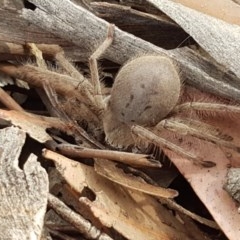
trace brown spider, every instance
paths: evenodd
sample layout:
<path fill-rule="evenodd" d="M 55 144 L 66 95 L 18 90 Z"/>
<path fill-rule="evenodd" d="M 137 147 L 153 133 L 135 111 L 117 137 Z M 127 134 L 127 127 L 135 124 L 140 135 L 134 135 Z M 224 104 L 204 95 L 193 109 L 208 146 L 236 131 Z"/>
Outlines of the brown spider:
<path fill-rule="evenodd" d="M 207 167 L 211 167 L 216 164 L 209 161 L 205 161 L 199 156 L 194 155 L 175 144 L 159 136 L 160 129 L 165 129 L 186 135 L 186 134 L 226 147 L 233 149 L 239 152 L 239 148 L 233 144 L 230 136 L 222 134 L 218 129 L 197 119 L 190 119 L 185 117 L 184 112 L 193 111 L 236 112 L 240 112 L 240 107 L 223 104 L 200 102 L 187 102 L 179 104 L 181 98 L 182 86 L 177 67 L 172 60 L 165 56 L 149 55 L 140 56 L 133 59 L 128 62 L 121 68 L 116 77 L 111 91 L 111 95 L 104 99 L 102 93 L 97 64 L 97 60 L 110 45 L 113 40 L 114 26 L 110 24 L 106 39 L 89 58 L 91 78 L 88 82 L 64 57 L 62 53 L 55 57 L 62 67 L 74 78 L 80 80 L 77 90 L 77 98 L 80 103 L 80 114 L 84 112 L 82 119 L 93 119 L 90 122 L 94 128 L 103 128 L 108 143 L 113 146 L 120 149 L 124 149 L 131 145 L 142 144 L 142 139 L 146 143 L 152 143 L 161 148 L 167 148 L 186 158 L 191 160 L 195 163 Z"/>
<path fill-rule="evenodd" d="M 137 143 L 136 139 L 143 139 L 160 147 L 167 148 L 191 160 L 196 164 L 200 164 L 206 167 L 211 167 L 216 164 L 209 161 L 205 161 L 200 157 L 189 152 L 163 138 L 158 135 L 159 131 L 164 128 L 184 135 L 188 134 L 214 143 L 219 145 L 233 149 L 239 152 L 239 148 L 233 144 L 231 136 L 222 134 L 219 130 L 210 125 L 195 119 L 190 119 L 183 117 L 176 117 L 177 114 L 195 110 L 195 111 L 240 112 L 239 107 L 224 104 L 201 102 L 186 102 L 178 105 L 181 95 L 182 86 L 177 67 L 172 60 L 164 56 L 148 55 L 141 56 L 129 61 L 121 68 L 116 77 L 111 91 L 111 95 L 104 101 L 101 94 L 101 90 L 98 75 L 96 58 L 100 56 L 110 44 L 113 38 L 113 26 L 110 26 L 107 39 L 90 58 L 90 67 L 92 79 L 95 87 L 95 95 L 102 109 L 101 116 L 106 137 L 107 142 L 113 146 L 122 149 Z"/>

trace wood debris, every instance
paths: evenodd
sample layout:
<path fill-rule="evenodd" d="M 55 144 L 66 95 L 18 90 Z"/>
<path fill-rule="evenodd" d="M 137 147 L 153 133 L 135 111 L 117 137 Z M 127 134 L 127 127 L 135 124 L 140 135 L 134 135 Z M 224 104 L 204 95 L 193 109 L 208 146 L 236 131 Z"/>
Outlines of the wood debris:
<path fill-rule="evenodd" d="M 218 6 L 228 14 L 218 13 L 210 2 L 203 0 L 203 7 L 191 0 L 146 0 L 99 1 L 67 0 L 48 0 L 10 1 L 0 0 L 0 162 L 1 174 L 0 239 L 127 239 L 131 240 L 184 239 L 199 240 L 222 239 L 238 240 L 240 234 L 239 225 L 239 161 L 240 145 L 239 104 L 240 100 L 239 43 L 239 1 L 221 0 Z M 139 92 L 146 93 L 145 84 L 150 74 L 146 66 L 146 77 L 139 82 L 138 92 L 130 93 L 130 101 L 122 92 L 115 102 L 126 103 L 117 114 L 111 109 L 114 80 L 121 66 L 143 56 L 160 56 L 170 62 L 179 79 L 180 89 L 176 102 L 158 124 L 155 118 L 139 123 L 138 104 L 134 105 L 136 115 L 126 114 L 122 109 L 127 109 Z M 144 96 L 140 98 L 145 111 L 153 106 L 148 104 L 143 105 Z M 128 92 L 132 84 L 125 84 L 124 92 Z M 146 124 L 152 121 L 155 126 Z"/>

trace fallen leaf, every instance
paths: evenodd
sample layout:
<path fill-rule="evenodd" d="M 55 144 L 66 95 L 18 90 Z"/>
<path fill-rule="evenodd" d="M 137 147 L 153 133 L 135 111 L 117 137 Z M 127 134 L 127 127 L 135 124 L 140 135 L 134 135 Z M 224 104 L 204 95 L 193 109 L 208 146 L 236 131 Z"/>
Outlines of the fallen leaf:
<path fill-rule="evenodd" d="M 139 180 L 139 178 L 125 174 L 121 169 L 117 168 L 115 163 L 108 161 L 102 161 L 101 159 L 97 159 L 97 162 L 95 159 L 95 165 L 94 165 L 96 172 L 102 176 L 107 178 L 112 181 L 128 188 L 134 190 L 154 196 L 166 198 L 173 198 L 179 195 L 177 191 L 173 189 L 163 188 L 158 186 L 154 186 L 143 182 Z"/>
<path fill-rule="evenodd" d="M 198 196 L 212 215 L 215 220 L 226 235 L 231 240 L 239 240 L 240 232 L 239 226 L 240 218 L 236 204 L 229 194 L 223 189 L 226 179 L 227 172 L 230 165 L 235 166 L 240 166 L 239 154 L 231 150 L 223 148 L 222 149 L 211 143 L 186 136 L 185 135 L 184 139 L 179 136 L 174 136 L 174 140 L 168 136 L 168 140 L 170 139 L 178 143 L 178 145 L 189 151 L 200 155 L 203 159 L 212 161 L 216 163 L 216 167 L 210 168 L 203 168 L 193 165 L 190 161 L 178 156 L 170 151 L 166 150 L 166 152 L 170 158 L 190 184 Z M 220 122 L 218 118 L 211 120 L 212 124 L 222 130 L 222 132 L 226 133 L 234 138 L 234 143 L 239 146 L 240 140 L 239 135 L 240 127 L 237 120 L 228 118 L 222 118 Z M 182 138 L 179 142 L 178 138 Z"/>

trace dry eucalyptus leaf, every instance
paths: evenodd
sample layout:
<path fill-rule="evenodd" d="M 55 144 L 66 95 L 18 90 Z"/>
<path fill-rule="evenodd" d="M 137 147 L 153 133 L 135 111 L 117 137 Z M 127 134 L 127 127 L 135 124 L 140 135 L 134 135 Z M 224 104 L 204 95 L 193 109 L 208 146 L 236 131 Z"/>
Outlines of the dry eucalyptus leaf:
<path fill-rule="evenodd" d="M 14 125 L 20 127 L 23 131 L 27 133 L 34 139 L 42 143 L 44 143 L 48 140 L 52 140 L 52 138 L 47 134 L 46 129 L 49 128 L 56 127 L 54 128 L 60 127 L 60 129 L 64 129 L 64 123 L 59 120 L 59 119 L 47 117 L 44 117 L 26 113 L 12 110 L 13 111 L 9 111 L 1 109 L 0 110 L 0 119 L 7 120 L 5 121 L 9 121 Z"/>
<path fill-rule="evenodd" d="M 48 177 L 46 172 L 37 161 L 35 155 L 30 155 L 22 170 L 18 166 L 18 161 L 26 136 L 25 132 L 15 127 L 11 127 L 0 130 L 0 164 L 1 168 L 0 183 L 1 194 L 0 215 L 0 239 L 40 239 L 42 231 L 45 213 L 47 205 L 48 187 Z"/>
<path fill-rule="evenodd" d="M 93 168 L 71 160 L 63 156 L 48 150 L 44 150 L 43 156 L 54 161 L 58 170 L 73 189 L 80 193 L 87 187 L 96 194 L 96 198 L 93 202 L 84 197 L 80 198 L 80 202 L 90 209 L 103 225 L 107 227 L 112 227 L 128 239 L 148 240 L 165 239 L 199 239 L 198 237 L 190 236 L 187 229 L 166 209 L 153 198 L 142 193 L 129 190 L 104 178 L 96 173 Z M 203 237 L 200 231 L 196 235 Z"/>
<path fill-rule="evenodd" d="M 178 196 L 178 192 L 176 190 L 159 187 L 151 185 L 139 180 L 139 178 L 129 175 L 125 174 L 121 169 L 117 168 L 115 163 L 108 161 L 103 161 L 99 159 L 98 158 L 95 162 L 95 168 L 96 172 L 102 176 L 107 178 L 112 181 L 130 189 L 138 191 L 154 196 L 166 198 L 173 198 L 177 196 Z M 105 163 L 105 165 L 102 164 Z"/>
<path fill-rule="evenodd" d="M 212 161 L 216 163 L 216 167 L 208 169 L 199 167 L 192 164 L 188 161 L 172 153 L 168 154 L 171 159 L 180 171 L 189 182 L 198 196 L 208 209 L 219 226 L 230 240 L 239 240 L 240 232 L 239 226 L 240 218 L 237 207 L 234 201 L 223 188 L 225 183 L 229 165 L 240 167 L 239 154 L 231 150 L 217 147 L 216 145 L 192 138 L 185 136 L 182 142 L 177 141 L 180 146 L 192 152 L 198 152 L 203 159 Z M 228 117 L 222 117 L 220 122 L 218 116 L 216 119 L 211 121 L 212 124 L 220 129 L 225 133 L 233 137 L 234 144 L 240 145 L 240 139 L 239 135 L 240 127 L 237 120 L 232 119 Z"/>
<path fill-rule="evenodd" d="M 235 2 L 230 0 L 210 0 L 212 1 L 206 0 L 199 1 L 191 0 L 171 0 L 174 2 L 180 3 L 185 6 L 194 9 L 198 11 L 209 15 L 223 20 L 227 22 L 232 24 L 236 24 L 240 25 L 240 6 L 235 3 L 236 1 Z"/>
<path fill-rule="evenodd" d="M 147 0 L 170 17 L 177 23 L 191 36 L 195 39 L 197 43 L 211 55 L 215 60 L 223 65 L 236 74 L 236 76 L 240 77 L 240 67 L 239 69 L 240 56 L 236 50 L 236 49 L 240 49 L 240 27 L 236 25 L 233 25 L 194 10 L 177 3 L 172 2 L 167 0 Z"/>

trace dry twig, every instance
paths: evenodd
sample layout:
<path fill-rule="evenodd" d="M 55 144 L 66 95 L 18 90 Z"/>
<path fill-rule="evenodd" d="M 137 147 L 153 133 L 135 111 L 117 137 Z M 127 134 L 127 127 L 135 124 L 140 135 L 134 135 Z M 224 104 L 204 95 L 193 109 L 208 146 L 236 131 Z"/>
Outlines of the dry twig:
<path fill-rule="evenodd" d="M 78 214 L 76 213 L 72 210 L 70 208 L 57 198 L 51 194 L 49 194 L 48 197 L 48 205 L 65 220 L 72 224 L 75 228 L 76 228 L 86 237 L 90 239 L 105 240 L 111 240 L 112 238 L 107 235 L 99 230 L 88 221 Z"/>
<path fill-rule="evenodd" d="M 161 167 L 161 166 L 160 162 L 156 161 L 157 160 L 152 159 L 150 155 L 140 154 L 131 153 L 125 152 L 108 150 L 104 150 L 92 149 L 75 145 L 67 144 L 59 144 L 61 145 L 57 145 L 57 148 L 60 152 L 61 153 L 70 157 L 77 158 L 77 157 L 82 158 L 96 158 L 107 159 L 120 162 L 131 165 L 135 166 L 144 167 L 142 166 L 149 167 Z"/>

